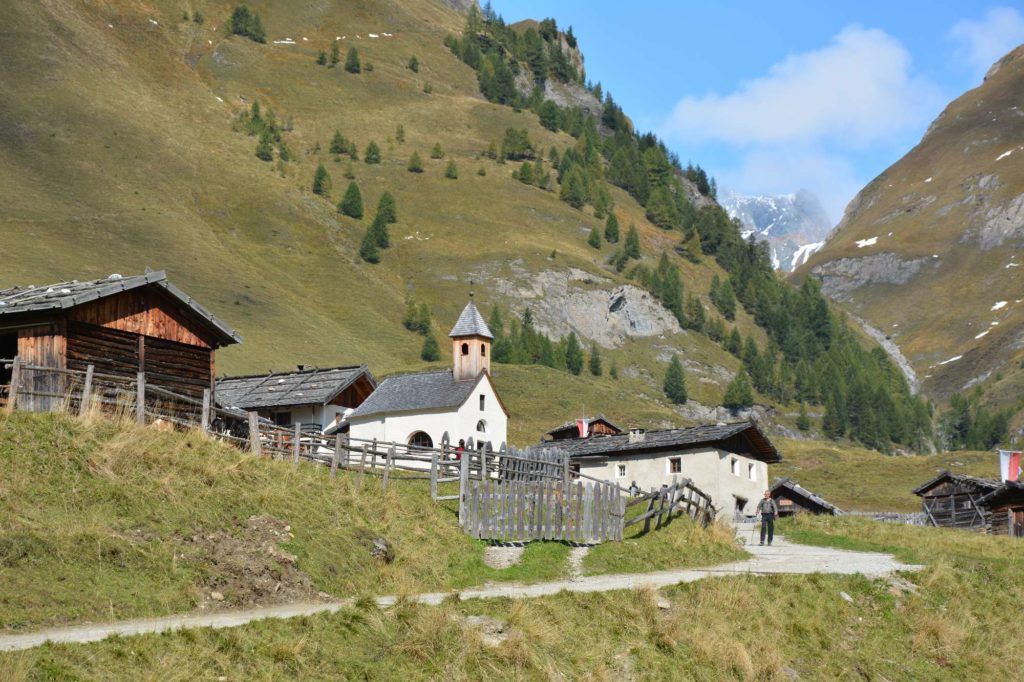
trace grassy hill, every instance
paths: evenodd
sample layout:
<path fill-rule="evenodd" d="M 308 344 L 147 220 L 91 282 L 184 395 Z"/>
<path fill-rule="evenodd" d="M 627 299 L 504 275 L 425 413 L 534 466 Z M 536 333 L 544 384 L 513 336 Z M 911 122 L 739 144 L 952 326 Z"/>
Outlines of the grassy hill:
<path fill-rule="evenodd" d="M 486 102 L 479 94 L 474 72 L 444 47 L 444 35 L 461 31 L 464 17 L 441 2 L 293 3 L 251 2 L 267 29 L 267 44 L 225 34 L 232 2 L 117 1 L 100 4 L 18 1 L 7 6 L 0 113 L 0 184 L 5 188 L 0 220 L 8 252 L 0 287 L 141 271 L 147 265 L 168 270 L 173 280 L 242 332 L 245 343 L 220 354 L 218 371 L 231 373 L 290 368 L 295 364 L 368 363 L 376 374 L 420 368 L 420 337 L 401 328 L 406 296 L 429 305 L 438 335 L 447 333 L 473 284 L 485 312 L 493 303 L 518 314 L 545 298 L 539 275 L 577 273 L 566 291 L 610 290 L 626 281 L 605 263 L 611 248 L 596 251 L 586 244 L 587 233 L 603 222 L 558 200 L 557 194 L 513 180 L 514 164 L 498 164 L 480 155 L 510 127 L 524 128 L 537 149 L 567 149 L 574 138 L 542 128 L 534 114 Z M 514 411 L 512 440 L 531 442 L 553 423 L 596 409 L 628 423 L 676 423 L 686 420 L 663 400 L 659 384 L 671 349 L 691 359 L 690 396 L 706 405 L 718 404 L 738 361 L 702 335 L 668 332 L 605 348 L 605 367 L 614 359 L 622 377 L 615 385 L 533 367 L 500 367 L 496 382 Z M 284 164 L 262 162 L 254 154 L 256 139 L 231 129 L 234 119 L 256 101 L 292 127 L 283 135 L 294 159 Z M 398 218 L 381 265 L 364 264 L 356 254 L 379 197 L 389 190 L 397 200 Z M 622 230 L 635 222 L 650 263 L 678 239 L 646 222 L 643 208 L 621 190 L 611 189 Z M 711 276 L 724 273 L 710 260 L 693 263 L 676 257 L 687 291 L 706 297 Z M 381 164 L 335 159 L 327 150 L 336 129 L 356 144 L 360 160 L 370 140 L 381 146 Z M 315 63 L 334 44 L 357 47 L 364 67 L 359 75 Z M 367 217 L 356 221 L 337 212 L 350 169 L 362 191 Z M 314 171 L 320 163 L 331 173 L 331 188 L 326 198 L 311 193 Z M 553 403 L 525 389 L 539 382 L 572 399 Z M 740 310 L 737 326 L 763 343 L 764 333 Z M 414 151 L 424 160 L 425 172 L 413 175 L 405 167 Z M 457 181 L 443 175 L 449 159 L 459 166 Z M 204 23 L 183 20 L 182 12 L 202 11 Z M 435 143 L 444 148 L 444 160 L 429 158 Z M 554 329 L 556 321 L 540 316 L 537 327 Z M 418 73 L 406 67 L 412 54 L 420 60 Z"/>
<path fill-rule="evenodd" d="M 332 481 L 324 468 L 259 459 L 195 433 L 171 433 L 103 420 L 19 413 L 0 417 L 0 464 L 5 472 L 0 491 L 0 630 L 37 629 L 42 626 L 330 598 L 344 598 L 463 588 L 491 581 L 538 581 L 568 576 L 569 545 L 555 542 L 531 543 L 518 565 L 494 570 L 483 561 L 485 542 L 472 540 L 459 528 L 455 506 L 432 502 L 427 481 L 393 481 L 385 494 L 378 479 L 342 472 Z M 628 539 L 629 557 L 621 557 L 623 543 L 609 543 L 593 549 L 583 570 L 591 574 L 636 570 L 637 560 L 648 569 L 716 563 L 743 556 L 728 531 L 707 531 L 686 519 L 678 519 L 662 531 Z M 384 562 L 372 554 L 376 537 L 386 539 L 394 553 L 393 562 Z"/>
<path fill-rule="evenodd" d="M 823 290 L 892 339 L 909 361 L 929 395 L 940 399 L 981 384 L 990 403 L 1020 411 L 1019 399 L 1024 382 L 1024 352 L 1019 341 L 1024 323 L 1024 308 L 1019 300 L 1024 277 L 1019 255 L 1024 232 L 1021 194 L 1024 189 L 1024 117 L 1019 109 L 1019 94 L 1024 86 L 1024 47 L 1017 48 L 994 66 L 982 84 L 952 102 L 928 130 L 918 145 L 864 188 L 847 209 L 846 216 L 822 249 L 797 274 L 813 273 L 823 278 Z"/>

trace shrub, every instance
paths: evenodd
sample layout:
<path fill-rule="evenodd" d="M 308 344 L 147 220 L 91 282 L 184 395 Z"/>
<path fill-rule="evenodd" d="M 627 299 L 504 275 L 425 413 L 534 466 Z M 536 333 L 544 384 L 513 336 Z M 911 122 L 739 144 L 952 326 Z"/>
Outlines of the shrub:
<path fill-rule="evenodd" d="M 418 173 L 422 173 L 424 169 L 423 168 L 422 162 L 417 152 L 413 152 L 410 158 L 407 168 L 408 172 Z"/>
<path fill-rule="evenodd" d="M 345 68 L 346 72 L 357 74 L 361 72 L 361 65 L 359 55 L 357 50 L 355 47 L 351 47 L 348 52 L 346 57 Z"/>
<path fill-rule="evenodd" d="M 409 58 L 407 65 L 410 70 L 418 73 L 419 69 L 419 59 L 414 55 Z"/>
<path fill-rule="evenodd" d="M 376 142 L 371 141 L 368 145 L 364 153 L 364 162 L 368 164 L 379 164 L 381 161 L 381 152 L 379 147 Z"/>
<path fill-rule="evenodd" d="M 266 43 L 265 32 L 259 14 L 249 9 L 248 6 L 243 4 L 235 7 L 229 19 L 229 31 L 231 34 L 244 36 L 258 43 Z"/>
<path fill-rule="evenodd" d="M 445 173 L 445 177 L 449 179 L 458 179 L 458 170 L 456 164 L 454 160 L 450 160 L 446 167 Z"/>
<path fill-rule="evenodd" d="M 430 158 L 435 159 L 440 159 L 444 157 L 444 152 L 439 142 L 433 146 L 430 154 Z"/>

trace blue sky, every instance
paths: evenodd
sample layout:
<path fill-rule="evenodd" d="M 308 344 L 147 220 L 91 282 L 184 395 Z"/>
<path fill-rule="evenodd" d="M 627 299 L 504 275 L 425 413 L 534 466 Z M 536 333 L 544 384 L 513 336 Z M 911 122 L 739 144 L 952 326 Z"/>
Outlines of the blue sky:
<path fill-rule="evenodd" d="M 607 2 L 600 0 L 563 0 L 556 3 L 533 0 L 491 1 L 506 21 L 553 16 L 561 27 L 572 25 L 585 56 L 588 77 L 603 84 L 641 130 L 655 130 L 683 160 L 697 162 L 717 178 L 720 185 L 744 193 L 788 193 L 804 187 L 818 195 L 833 221 L 838 221 L 847 202 L 861 187 L 912 148 L 948 102 L 979 83 L 992 62 L 1024 41 L 1024 1 L 994 2 L 955 0 L 901 0 L 846 2 L 739 1 Z"/>

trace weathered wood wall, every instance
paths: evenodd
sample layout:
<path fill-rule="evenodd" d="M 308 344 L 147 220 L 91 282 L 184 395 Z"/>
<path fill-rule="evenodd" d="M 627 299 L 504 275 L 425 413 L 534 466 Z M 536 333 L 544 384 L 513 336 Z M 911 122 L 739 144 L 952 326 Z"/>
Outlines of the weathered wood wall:
<path fill-rule="evenodd" d="M 971 530 L 984 531 L 986 526 L 985 510 L 978 507 L 977 501 L 985 492 L 967 485 L 946 481 L 936 486 L 922 496 L 922 506 L 933 525 Z"/>
<path fill-rule="evenodd" d="M 69 319 L 89 324 L 210 349 L 216 345 L 213 338 L 170 301 L 167 296 L 154 289 L 144 291 L 133 290 L 77 306 L 69 310 Z"/>
<path fill-rule="evenodd" d="M 62 321 L 49 324 L 18 329 L 18 354 L 24 364 L 63 369 L 66 365 L 65 325 Z M 63 376 L 55 373 L 26 370 L 22 375 L 20 383 L 25 392 L 23 408 L 33 411 L 49 411 L 59 407 L 63 399 Z"/>

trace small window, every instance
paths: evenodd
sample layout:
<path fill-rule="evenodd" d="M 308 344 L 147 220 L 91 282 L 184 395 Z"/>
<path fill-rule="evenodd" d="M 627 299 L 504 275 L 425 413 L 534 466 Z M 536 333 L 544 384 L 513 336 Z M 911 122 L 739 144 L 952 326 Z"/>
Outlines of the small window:
<path fill-rule="evenodd" d="M 273 415 L 273 421 L 275 425 L 283 426 L 292 425 L 292 417 L 291 412 L 279 412 L 274 414 Z"/>
<path fill-rule="evenodd" d="M 755 464 L 751 463 L 748 466 L 748 476 L 751 481 L 756 481 L 756 471 Z"/>
<path fill-rule="evenodd" d="M 478 420 L 476 427 L 476 431 L 479 433 L 487 433 L 487 425 L 485 420 Z"/>
<path fill-rule="evenodd" d="M 681 457 L 671 457 L 668 461 L 669 474 L 676 474 L 681 473 L 682 468 L 681 465 Z"/>
<path fill-rule="evenodd" d="M 486 410 L 485 409 L 485 395 L 481 394 L 479 397 L 479 409 L 482 411 Z"/>
<path fill-rule="evenodd" d="M 481 355 L 482 357 L 486 357 L 486 346 L 485 344 L 481 344 Z"/>
<path fill-rule="evenodd" d="M 733 475 L 740 476 L 739 460 L 735 458 L 731 458 L 730 467 L 731 465 L 731 472 Z"/>
<path fill-rule="evenodd" d="M 433 443 L 431 437 L 426 433 L 422 431 L 417 431 L 410 435 L 408 442 L 409 446 L 423 448 L 433 448 Z"/>
<path fill-rule="evenodd" d="M 618 478 L 626 478 L 626 464 L 618 464 L 616 468 L 616 474 Z"/>
<path fill-rule="evenodd" d="M 464 356 L 469 355 L 469 344 L 467 343 L 462 343 L 461 348 L 461 354 Z"/>

